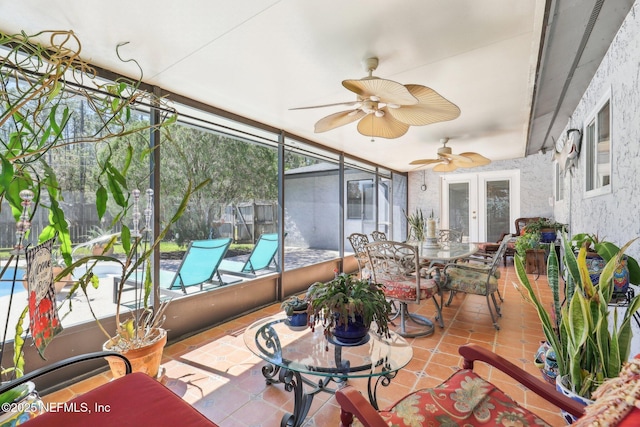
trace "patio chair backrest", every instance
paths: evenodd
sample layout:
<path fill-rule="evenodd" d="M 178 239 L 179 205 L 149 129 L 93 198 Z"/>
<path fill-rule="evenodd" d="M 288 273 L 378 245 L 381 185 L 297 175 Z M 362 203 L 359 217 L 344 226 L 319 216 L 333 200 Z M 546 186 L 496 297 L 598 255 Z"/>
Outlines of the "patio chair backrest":
<path fill-rule="evenodd" d="M 204 282 L 211 280 L 218 273 L 217 270 L 231 243 L 231 238 L 218 238 L 220 239 L 197 240 L 192 241 L 189 245 L 176 274 L 171 283 L 168 289 L 183 289 L 190 286 L 200 285 Z"/>
<path fill-rule="evenodd" d="M 502 259 L 507 249 L 507 246 L 512 237 L 510 234 L 505 234 L 503 238 L 498 249 L 494 254 L 492 260 L 490 264 L 490 274 L 494 274 L 497 269 L 500 259 Z"/>
<path fill-rule="evenodd" d="M 358 264 L 359 271 L 362 273 L 367 266 L 369 261 L 365 246 L 370 242 L 368 236 L 362 233 L 352 233 L 347 238 L 351 244 L 354 251 L 355 257 Z"/>
<path fill-rule="evenodd" d="M 241 272 L 244 273 L 251 273 L 255 274 L 256 270 L 266 269 L 274 259 L 278 249 L 278 233 L 269 233 L 267 234 L 262 234 L 259 238 Z"/>
<path fill-rule="evenodd" d="M 374 231 L 370 233 L 374 241 L 379 241 L 388 240 L 385 232 L 378 231 Z"/>
<path fill-rule="evenodd" d="M 455 242 L 462 242 L 463 232 L 459 230 L 451 229 L 440 229 L 437 233 L 438 242 L 442 243 Z"/>

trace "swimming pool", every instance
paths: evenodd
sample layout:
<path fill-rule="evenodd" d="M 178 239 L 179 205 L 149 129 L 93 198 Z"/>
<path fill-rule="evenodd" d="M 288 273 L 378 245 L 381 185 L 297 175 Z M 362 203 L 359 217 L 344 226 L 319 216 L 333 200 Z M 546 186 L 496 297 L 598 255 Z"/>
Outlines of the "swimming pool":
<path fill-rule="evenodd" d="M 10 294 L 14 275 L 15 268 L 9 267 L 5 272 L 0 279 L 0 297 L 5 296 Z M 21 281 L 25 273 L 23 269 L 18 268 L 16 273 L 16 280 L 20 280 L 16 284 L 14 288 L 14 293 L 24 292 L 25 290 L 24 286 L 22 285 Z"/>

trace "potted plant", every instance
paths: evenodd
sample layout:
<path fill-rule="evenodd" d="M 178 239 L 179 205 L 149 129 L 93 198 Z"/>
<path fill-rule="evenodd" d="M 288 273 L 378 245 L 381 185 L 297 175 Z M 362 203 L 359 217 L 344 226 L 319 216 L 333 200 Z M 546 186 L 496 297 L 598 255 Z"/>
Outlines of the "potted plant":
<path fill-rule="evenodd" d="M 620 251 L 619 247 L 613 243 L 599 238 L 597 234 L 587 233 L 578 233 L 572 237 L 569 243 L 574 253 L 577 253 L 581 247 L 585 247 L 586 251 L 586 260 L 590 276 L 594 284 L 598 283 L 600 273 L 606 263 Z M 637 261 L 632 257 L 625 254 L 614 273 L 614 293 L 619 294 L 626 294 L 630 282 L 635 285 L 640 285 L 640 267 Z"/>
<path fill-rule="evenodd" d="M 343 274 L 336 274 L 335 278 L 327 282 L 317 282 L 311 285 L 307 292 L 307 299 L 309 303 L 308 313 L 312 316 L 310 322 L 313 329 L 317 323 L 321 325 L 327 338 L 336 340 L 342 344 L 357 344 L 366 340 L 371 323 L 375 322 L 376 333 L 380 336 L 390 337 L 388 322 L 393 307 L 387 300 L 381 284 L 372 283 L 369 279 L 361 279 L 354 275 Z"/>
<path fill-rule="evenodd" d="M 557 237 L 557 232 L 562 232 L 566 231 L 566 224 L 559 223 L 550 218 L 542 217 L 534 221 L 528 223 L 523 229 L 525 233 L 537 233 L 541 242 L 546 243 L 554 243 Z"/>
<path fill-rule="evenodd" d="M 59 276 L 63 277 L 82 264 L 87 264 L 87 271 L 70 291 L 69 298 L 79 289 L 86 294 L 90 285 L 97 285 L 97 277 L 91 273 L 96 261 L 115 260 L 102 254 L 74 263 L 71 256 L 71 242 L 68 223 L 60 203 L 63 198 L 54 167 L 47 162 L 61 149 L 64 154 L 70 145 L 85 143 L 102 149 L 98 151 L 99 171 L 96 178 L 95 206 L 99 218 L 104 217 L 109 199 L 122 210 L 114 221 L 122 220 L 131 210 L 126 175 L 134 156 L 134 151 L 127 141 L 116 150 L 109 144 L 115 139 L 142 131 L 159 130 L 176 119 L 173 110 L 153 94 L 139 90 L 140 80 L 120 79 L 114 82 L 101 83 L 95 79 L 96 71 L 80 58 L 81 43 L 73 31 L 46 31 L 33 35 L 24 33 L 12 35 L 0 34 L 0 45 L 5 49 L 0 56 L 0 64 L 3 74 L 3 83 L 0 87 L 0 97 L 3 107 L 0 111 L 0 162 L 2 166 L 0 181 L 0 200 L 6 200 L 14 213 L 18 230 L 25 235 L 25 226 L 38 208 L 48 209 L 49 223 L 37 238 L 39 242 L 55 238 L 66 267 Z M 150 241 L 124 227 L 122 243 L 127 255 L 123 265 L 122 286 L 134 271 L 142 267 L 166 232 L 161 232 L 156 240 Z M 116 333 L 108 333 L 98 324 L 108 337 L 133 335 L 131 341 L 142 342 L 139 331 L 157 324 L 156 320 L 162 318 L 162 306 L 155 313 L 146 303 L 150 294 L 145 294 L 134 320 L 127 319 L 120 323 L 120 313 L 116 313 L 118 326 Z M 101 125 L 82 136 L 68 130 L 67 126 L 71 121 L 71 104 L 82 101 Z M 23 346 L 25 340 L 23 322 L 28 311 L 26 307 L 17 323 L 14 344 L 14 367 L 2 366 L 2 373 L 11 372 L 14 377 L 22 375 L 24 368 Z M 158 106 L 162 114 L 156 123 L 130 124 L 132 107 L 137 104 Z M 175 216 L 168 222 L 167 227 L 183 212 L 190 195 L 199 188 L 189 186 Z M 34 206 L 29 216 L 22 218 L 24 201 L 20 196 L 28 190 L 31 195 L 28 202 Z M 15 259 L 19 258 L 21 247 L 17 246 Z M 118 163 L 114 156 L 115 150 L 121 155 Z M 0 362 L 5 348 L 3 339 L 0 355 Z M 152 287 L 150 282 L 145 284 L 147 292 Z M 46 40 L 47 45 L 38 44 L 39 40 Z"/>
<path fill-rule="evenodd" d="M 421 209 L 416 208 L 414 212 L 408 215 L 403 209 L 405 217 L 409 226 L 409 240 L 415 240 L 421 242 L 425 241 L 426 235 L 426 220 Z"/>
<path fill-rule="evenodd" d="M 94 317 L 100 329 L 107 339 L 102 349 L 121 353 L 131 361 L 133 372 L 143 372 L 153 377 L 158 375 L 162 352 L 167 339 L 166 331 L 162 327 L 164 320 L 164 314 L 169 301 L 161 302 L 155 309 L 150 303 L 153 288 L 151 267 L 149 260 L 173 224 L 177 222 L 186 208 L 190 197 L 208 182 L 204 182 L 195 187 L 189 185 L 177 210 L 154 240 L 152 235 L 153 199 L 153 190 L 147 190 L 146 195 L 147 199 L 145 209 L 141 209 L 141 196 L 138 190 L 132 190 L 122 205 L 122 211 L 116 216 L 122 220 L 120 238 L 125 254 L 124 259 L 111 255 L 88 255 L 76 260 L 60 274 L 68 273 L 79 267 L 85 267 L 84 273 L 73 286 L 68 296 L 69 300 L 78 292 L 83 292 L 89 305 L 91 305 L 88 292 L 90 285 L 96 285 L 97 276 L 92 272 L 99 260 L 119 264 L 122 272 L 117 287 L 116 314 L 115 312 L 116 328 L 114 333 L 107 332 L 98 318 Z M 137 298 L 133 303 L 134 309 L 125 315 L 121 313 L 121 299 L 125 286 L 134 286 L 142 289 L 136 294 Z M 124 364 L 121 359 L 113 357 L 108 359 L 114 378 L 124 375 Z M 107 245 L 107 249 L 112 246 L 117 236 L 113 236 Z M 131 227 L 124 221 L 131 216 Z M 120 189 L 125 194 L 126 186 Z M 144 222 L 140 224 L 140 218 L 144 218 Z"/>
<path fill-rule="evenodd" d="M 640 308 L 640 295 L 630 301 L 622 320 L 618 319 L 617 310 L 613 315 L 614 322 L 609 321 L 609 304 L 613 295 L 613 274 L 621 260 L 624 252 L 632 242 L 628 243 L 609 260 L 601 273 L 599 285 L 594 285 L 589 277 L 586 260 L 586 250 L 583 246 L 576 257 L 565 238 L 565 247 L 563 265 L 567 272 L 566 280 L 562 282 L 556 251 L 549 251 L 547 276 L 553 297 L 553 304 L 550 310 L 539 299 L 524 270 L 522 262 L 518 257 L 515 261 L 516 271 L 521 287 L 514 283 L 525 299 L 533 304 L 541 321 L 544 335 L 555 357 L 557 368 L 556 385 L 565 392 L 573 391 L 579 397 L 590 399 L 592 393 L 605 379 L 617 377 L 622 366 L 629 356 L 632 334 L 630 322 L 633 314 Z M 564 285 L 564 298 L 561 297 L 560 287 L 561 281 Z"/>
<path fill-rule="evenodd" d="M 515 242 L 516 256 L 524 263 L 526 272 L 530 274 L 544 270 L 545 262 L 545 257 L 548 247 L 548 243 L 541 243 L 539 231 L 530 231 L 527 229 L 523 234 L 517 237 Z"/>
<path fill-rule="evenodd" d="M 122 82 L 102 84 L 96 82 L 84 85 L 82 81 L 94 79 L 95 71 L 80 59 L 80 42 L 72 31 L 44 31 L 33 35 L 0 33 L 0 67 L 2 71 L 2 84 L 0 88 L 0 129 L 0 163 L 2 167 L 0 182 L 0 201 L 6 201 L 12 211 L 20 237 L 16 243 L 15 250 L 7 265 L 15 261 L 17 265 L 30 234 L 29 225 L 34 214 L 40 207 L 48 210 L 49 224 L 37 238 L 38 244 L 55 237 L 58 243 L 59 253 L 67 265 L 71 263 L 71 241 L 65 213 L 60 206 L 62 196 L 54 167 L 48 161 L 58 149 L 65 149 L 64 154 L 70 145 L 85 143 L 97 144 L 134 131 L 126 128 L 130 105 L 145 98 L 130 89 L 136 86 Z M 71 121 L 70 104 L 82 100 L 104 127 L 81 135 L 69 131 L 67 127 Z M 13 367 L 2 366 L 2 374 L 12 378 L 22 376 L 24 367 L 24 355 L 22 348 L 25 339 L 22 324 L 28 311 L 25 306 L 15 328 Z M 32 208 L 23 219 L 24 194 L 29 194 L 28 203 Z M 0 362 L 7 348 L 5 334 L 0 351 Z M 71 80 L 76 87 L 73 91 L 64 90 Z M 45 40 L 49 44 L 41 45 L 38 40 Z M 114 98 L 103 95 L 110 93 Z M 117 98 L 120 102 L 111 102 Z"/>
<path fill-rule="evenodd" d="M 287 323 L 289 327 L 295 328 L 306 329 L 308 322 L 308 317 L 307 310 L 309 305 L 307 301 L 296 296 L 292 296 L 281 303 L 281 307 L 285 312 L 287 316 Z"/>
<path fill-rule="evenodd" d="M 89 238 L 90 246 L 91 251 L 93 255 L 112 255 L 114 251 L 113 245 L 108 245 L 111 239 L 114 235 L 113 230 L 109 228 L 105 228 L 98 226 L 93 226 L 87 233 L 87 237 Z"/>

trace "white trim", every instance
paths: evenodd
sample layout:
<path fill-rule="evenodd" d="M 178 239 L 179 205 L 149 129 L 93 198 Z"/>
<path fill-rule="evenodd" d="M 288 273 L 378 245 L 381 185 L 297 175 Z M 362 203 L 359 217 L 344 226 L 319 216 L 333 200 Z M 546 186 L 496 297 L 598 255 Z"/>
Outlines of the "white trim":
<path fill-rule="evenodd" d="M 514 233 L 515 229 L 514 220 L 520 216 L 520 169 L 514 169 L 512 170 L 503 170 L 474 173 L 454 174 L 441 176 L 441 210 L 440 214 L 441 222 L 441 228 L 449 228 L 448 219 L 448 193 L 447 188 L 448 184 L 465 182 L 469 183 L 470 198 L 469 203 L 469 217 L 470 221 L 469 238 L 470 241 L 486 241 L 486 182 L 504 180 L 509 181 L 510 191 L 510 199 L 509 230 L 504 231 Z"/>
<path fill-rule="evenodd" d="M 586 199 L 612 193 L 613 189 L 613 179 L 612 175 L 613 167 L 614 129 L 613 122 L 613 100 L 611 88 L 609 88 L 603 96 L 598 101 L 586 117 L 583 127 L 583 149 L 581 150 L 583 155 L 582 165 L 584 168 L 583 178 L 584 182 L 583 189 L 583 197 Z M 589 176 L 589 171 L 593 169 L 595 165 L 588 164 L 589 153 L 592 151 L 588 137 L 587 127 L 593 122 L 597 122 L 597 116 L 607 102 L 609 102 L 609 164 L 609 185 L 598 187 L 591 190 L 587 190 L 587 186 L 593 177 Z"/>

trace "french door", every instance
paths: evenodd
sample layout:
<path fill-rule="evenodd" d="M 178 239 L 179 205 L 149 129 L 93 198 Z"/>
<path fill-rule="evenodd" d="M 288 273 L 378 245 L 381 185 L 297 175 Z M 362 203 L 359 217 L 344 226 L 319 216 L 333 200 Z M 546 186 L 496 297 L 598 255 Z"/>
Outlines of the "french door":
<path fill-rule="evenodd" d="M 520 207 L 520 193 L 519 170 L 511 171 L 495 171 L 491 172 L 445 175 L 441 177 L 442 212 L 441 213 L 440 228 L 462 230 L 464 240 L 476 242 L 481 241 L 497 241 L 503 233 L 514 232 L 513 227 L 515 219 L 519 217 Z"/>

